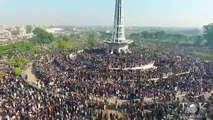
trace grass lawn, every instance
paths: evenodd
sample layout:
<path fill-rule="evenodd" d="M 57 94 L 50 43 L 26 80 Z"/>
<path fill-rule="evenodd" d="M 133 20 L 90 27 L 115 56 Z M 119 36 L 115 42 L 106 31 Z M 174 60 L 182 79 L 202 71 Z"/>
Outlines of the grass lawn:
<path fill-rule="evenodd" d="M 192 54 L 196 56 L 197 56 L 208 59 L 213 59 L 213 52 L 211 51 L 210 51 L 196 50 L 195 51 L 194 50 Z"/>
<path fill-rule="evenodd" d="M 34 47 L 35 45 L 33 43 L 25 41 L 20 41 L 22 42 L 18 42 L 6 45 L 0 46 L 0 55 L 11 53 L 15 51 L 22 52 L 27 51 L 31 51 Z"/>

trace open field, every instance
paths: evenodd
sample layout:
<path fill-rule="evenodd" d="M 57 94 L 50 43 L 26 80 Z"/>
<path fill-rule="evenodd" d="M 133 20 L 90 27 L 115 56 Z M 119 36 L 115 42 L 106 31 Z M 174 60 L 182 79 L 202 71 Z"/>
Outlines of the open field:
<path fill-rule="evenodd" d="M 213 52 L 211 51 L 197 50 L 196 50 L 192 52 L 193 54 L 193 55 L 203 58 L 209 59 L 213 59 Z"/>

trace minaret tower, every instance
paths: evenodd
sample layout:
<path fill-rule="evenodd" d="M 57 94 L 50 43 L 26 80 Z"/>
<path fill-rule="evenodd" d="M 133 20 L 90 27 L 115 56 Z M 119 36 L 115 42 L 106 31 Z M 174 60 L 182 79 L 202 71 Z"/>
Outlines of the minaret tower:
<path fill-rule="evenodd" d="M 114 20 L 113 31 L 111 41 L 106 42 L 108 43 L 108 47 L 107 52 L 112 54 L 115 53 L 131 53 L 128 48 L 128 45 L 134 41 L 128 40 L 126 40 L 125 35 L 124 21 L 123 6 L 123 0 L 116 0 L 115 11 Z"/>

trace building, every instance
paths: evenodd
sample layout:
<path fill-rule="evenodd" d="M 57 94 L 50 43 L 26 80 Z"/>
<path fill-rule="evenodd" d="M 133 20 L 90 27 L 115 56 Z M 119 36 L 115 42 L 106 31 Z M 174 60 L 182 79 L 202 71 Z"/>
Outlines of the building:
<path fill-rule="evenodd" d="M 19 35 L 21 35 L 21 36 L 26 34 L 26 29 L 23 27 L 22 26 L 19 30 Z"/>
<path fill-rule="evenodd" d="M 11 32 L 6 30 L 2 30 L 1 32 L 0 30 L 0 44 L 4 43 L 9 42 L 12 38 Z"/>
<path fill-rule="evenodd" d="M 113 31 L 111 41 L 106 42 L 108 43 L 108 45 L 107 52 L 111 54 L 116 53 L 131 53 L 131 52 L 128 47 L 129 44 L 133 42 L 132 40 L 126 40 L 125 35 L 124 21 L 123 6 L 123 0 L 116 0 L 115 11 L 114 20 Z"/>
<path fill-rule="evenodd" d="M 49 33 L 55 34 L 60 33 L 64 30 L 61 28 L 49 28 L 45 30 Z"/>
<path fill-rule="evenodd" d="M 0 31 L 0 37 L 11 37 L 12 36 L 11 32 L 7 30 L 2 30 L 4 31 Z"/>
<path fill-rule="evenodd" d="M 21 35 L 19 36 L 23 39 L 29 39 L 33 37 L 35 35 L 32 33 L 28 33 L 28 34 Z"/>

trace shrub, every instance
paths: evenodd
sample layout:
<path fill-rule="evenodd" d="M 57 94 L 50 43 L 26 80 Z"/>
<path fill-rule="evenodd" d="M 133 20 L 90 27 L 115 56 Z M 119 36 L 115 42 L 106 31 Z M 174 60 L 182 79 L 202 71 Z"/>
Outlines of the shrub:
<path fill-rule="evenodd" d="M 14 68 L 13 70 L 13 74 L 16 76 L 20 76 L 22 72 L 20 68 Z"/>

